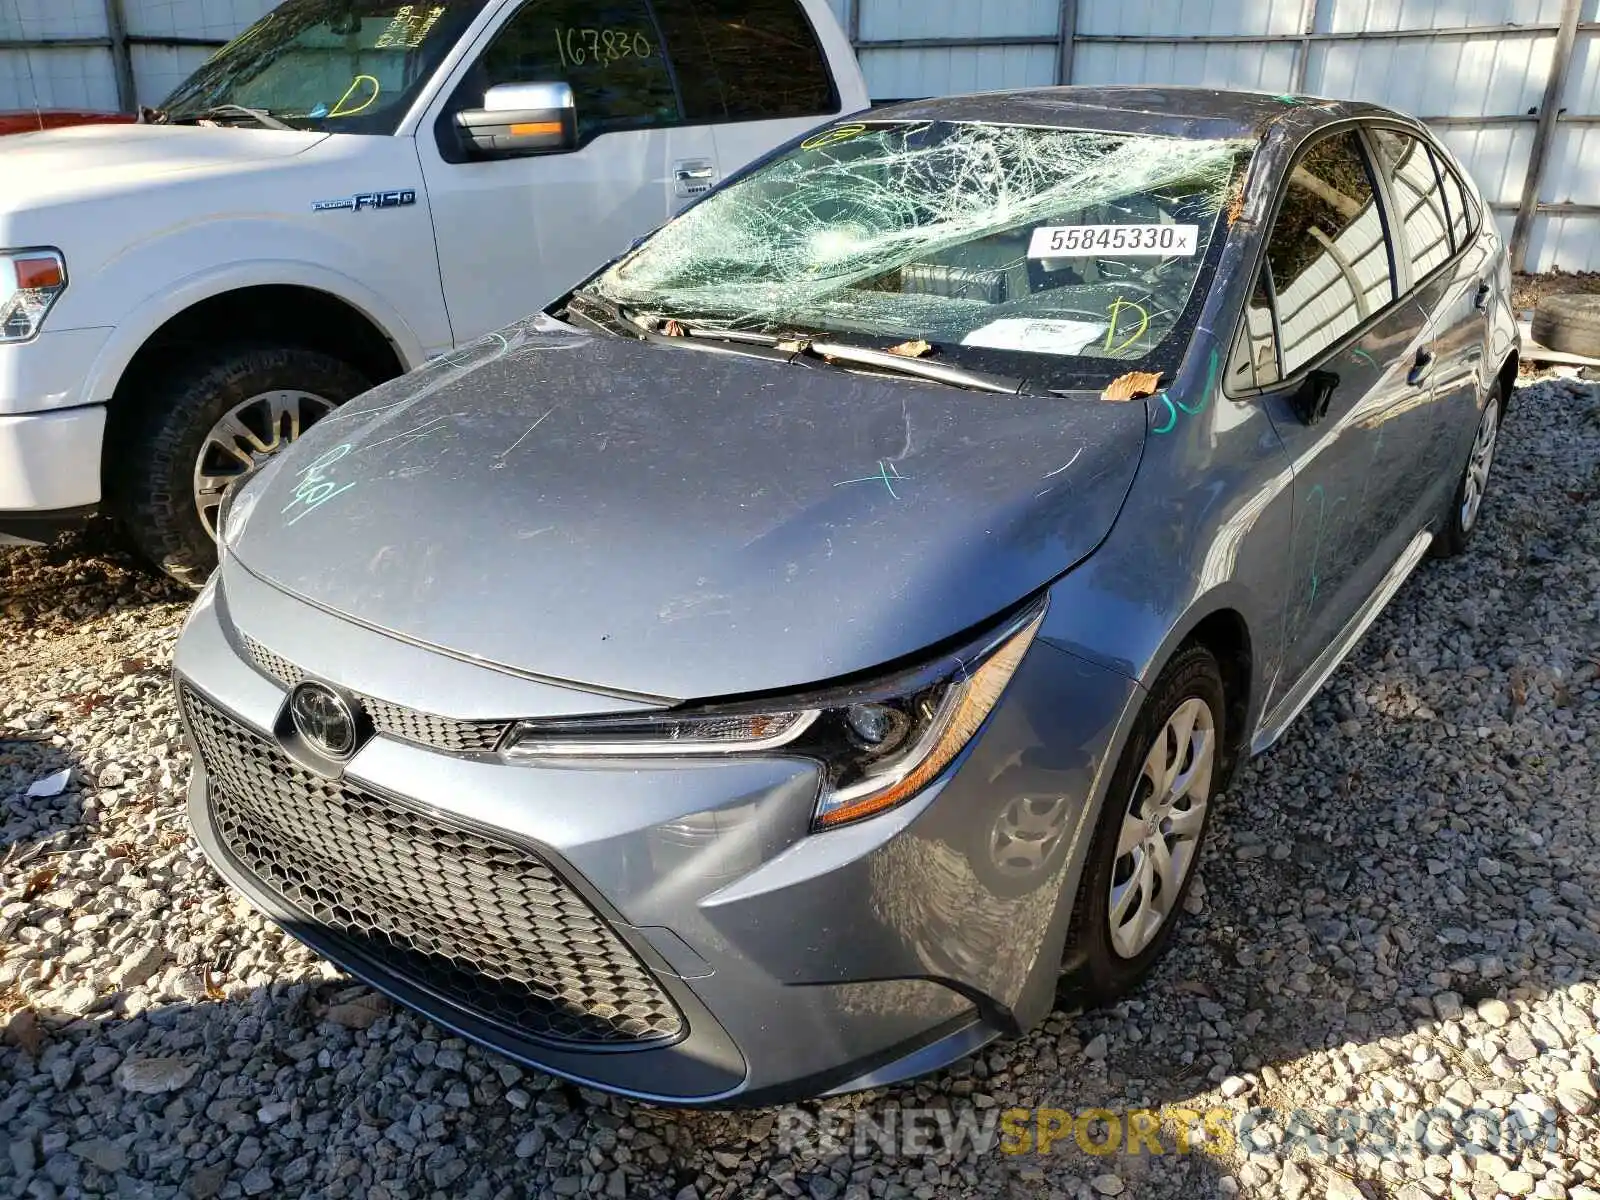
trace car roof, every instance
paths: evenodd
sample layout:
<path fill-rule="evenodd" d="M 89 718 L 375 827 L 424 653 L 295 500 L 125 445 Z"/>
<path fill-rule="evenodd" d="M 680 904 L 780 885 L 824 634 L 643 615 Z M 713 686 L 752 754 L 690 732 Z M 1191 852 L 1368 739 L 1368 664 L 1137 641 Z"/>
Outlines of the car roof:
<path fill-rule="evenodd" d="M 1078 85 L 952 95 L 890 104 L 857 115 L 857 119 L 981 122 L 1145 133 L 1194 138 L 1257 138 L 1276 126 L 1292 126 L 1298 135 L 1342 119 L 1379 116 L 1409 120 L 1396 112 L 1376 105 L 1306 96 L 1188 86 L 1106 86 Z"/>

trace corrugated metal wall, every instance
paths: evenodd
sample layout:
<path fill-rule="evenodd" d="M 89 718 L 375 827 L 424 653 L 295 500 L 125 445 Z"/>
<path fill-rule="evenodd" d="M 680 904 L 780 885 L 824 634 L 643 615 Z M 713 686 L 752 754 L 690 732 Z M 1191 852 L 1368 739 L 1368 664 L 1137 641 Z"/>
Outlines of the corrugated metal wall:
<path fill-rule="evenodd" d="M 1509 238 L 1523 194 L 1567 0 L 1182 0 L 913 0 L 832 0 L 835 10 L 853 32 L 873 97 L 883 100 L 966 90 L 1071 83 L 1160 83 L 1226 86 L 1372 100 L 1432 120 L 1478 181 Z M 1549 150 L 1525 251 L 1529 270 L 1600 268 L 1600 0 L 1583 0 L 1559 106 L 1565 111 L 1548 132 Z"/>
<path fill-rule="evenodd" d="M 0 0 L 0 110 L 40 107 L 113 110 L 130 105 L 120 89 L 128 86 L 136 103 L 156 105 L 217 48 L 278 3 L 274 0 Z M 117 47 L 126 44 L 131 72 L 120 87 Z M 123 28 L 113 29 L 113 20 L 120 19 Z"/>
<path fill-rule="evenodd" d="M 874 97 L 884 99 L 1067 82 L 1207 84 L 1369 99 L 1433 119 L 1482 187 L 1509 237 L 1523 193 L 1568 0 L 868 0 L 866 0 L 829 0 L 854 37 Z M 274 0 L 0 0 L 0 109 L 33 106 L 115 108 L 131 96 L 154 105 L 218 45 L 272 6 Z M 1528 268 L 1600 269 L 1600 0 L 1573 0 L 1580 5 L 1557 121 L 1548 124 L 1548 155 L 1526 244 Z M 121 11 L 122 30 L 107 16 Z M 119 83 L 118 61 L 129 64 Z"/>

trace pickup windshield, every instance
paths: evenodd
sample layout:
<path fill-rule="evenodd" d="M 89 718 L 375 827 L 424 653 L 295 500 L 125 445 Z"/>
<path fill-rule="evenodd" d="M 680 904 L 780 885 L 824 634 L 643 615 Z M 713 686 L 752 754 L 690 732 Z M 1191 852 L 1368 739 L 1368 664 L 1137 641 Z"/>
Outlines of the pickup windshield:
<path fill-rule="evenodd" d="M 272 121 L 295 128 L 392 135 L 412 101 L 486 0 L 425 0 L 419 3 L 398 3 L 393 0 L 288 0 L 245 30 L 178 87 L 160 108 L 165 120 L 176 123 L 205 117 L 232 124 L 251 124 L 248 109 L 269 116 Z"/>
<path fill-rule="evenodd" d="M 803 336 L 816 332 L 927 343 L 952 362 L 1076 386 L 1096 386 L 1137 366 L 1157 370 L 1177 363 L 1212 273 L 1230 199 L 1254 143 L 965 122 L 860 123 L 825 129 L 694 206 L 594 280 L 588 290 L 638 316 L 714 328 Z"/>

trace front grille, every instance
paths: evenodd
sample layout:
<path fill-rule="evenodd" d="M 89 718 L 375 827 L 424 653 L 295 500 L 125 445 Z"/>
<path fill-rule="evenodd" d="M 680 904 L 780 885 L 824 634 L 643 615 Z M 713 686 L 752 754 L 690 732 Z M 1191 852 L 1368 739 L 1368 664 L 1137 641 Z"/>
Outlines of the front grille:
<path fill-rule="evenodd" d="M 276 743 L 231 719 L 186 685 L 179 689 L 201 760 L 210 778 L 210 815 L 217 837 L 235 862 L 326 934 L 395 976 L 520 1035 L 561 1043 L 625 1045 L 675 1038 L 682 1030 L 681 1015 L 655 979 L 593 909 L 541 858 L 527 850 L 358 789 L 319 777 L 291 762 Z"/>
<path fill-rule="evenodd" d="M 371 697 L 357 696 L 379 733 L 413 743 L 457 753 L 486 753 L 494 750 L 509 727 L 510 722 L 472 722 L 437 716 Z M 247 659 L 258 671 L 289 689 L 308 678 L 306 671 L 247 635 L 240 634 Z"/>

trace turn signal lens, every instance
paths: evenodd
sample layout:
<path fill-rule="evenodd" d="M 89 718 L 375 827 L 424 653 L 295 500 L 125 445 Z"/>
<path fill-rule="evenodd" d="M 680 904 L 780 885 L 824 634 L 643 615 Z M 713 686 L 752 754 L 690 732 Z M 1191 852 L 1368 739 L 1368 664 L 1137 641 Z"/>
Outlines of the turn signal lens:
<path fill-rule="evenodd" d="M 0 343 L 27 341 L 37 334 L 46 316 L 65 288 L 67 280 L 64 260 L 58 252 L 47 250 L 31 250 L 22 252 L 0 253 Z"/>

